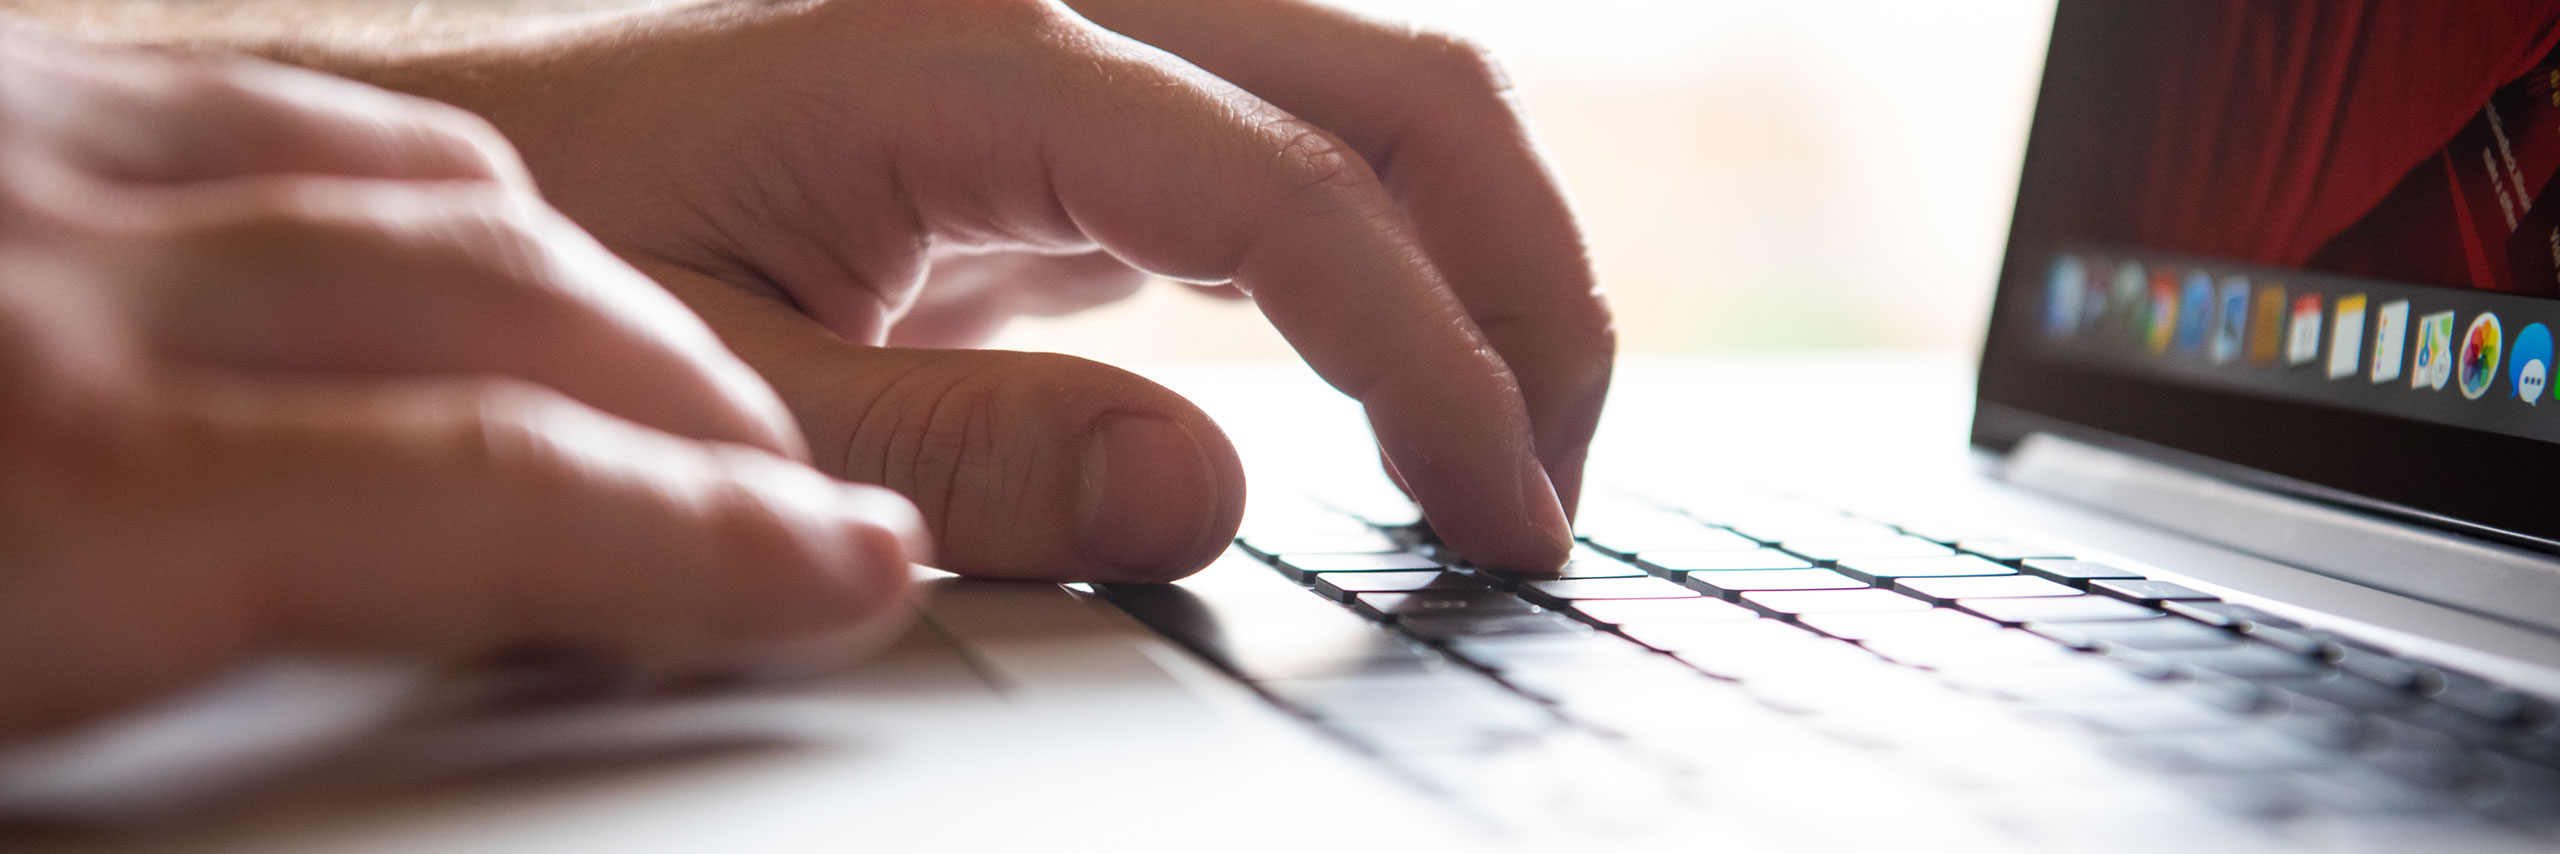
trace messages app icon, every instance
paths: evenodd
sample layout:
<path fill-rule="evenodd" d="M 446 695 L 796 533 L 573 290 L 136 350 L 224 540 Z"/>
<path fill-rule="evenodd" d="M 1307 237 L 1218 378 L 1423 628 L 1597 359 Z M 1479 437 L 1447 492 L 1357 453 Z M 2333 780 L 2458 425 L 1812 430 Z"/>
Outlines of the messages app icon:
<path fill-rule="evenodd" d="M 2532 323 L 2520 330 L 2512 346 L 2510 374 L 2516 397 L 2529 404 L 2537 404 L 2547 391 L 2554 344 L 2551 332 L 2542 323 Z"/>
<path fill-rule="evenodd" d="M 2442 390 L 2452 378 L 2454 369 L 2453 338 L 2454 312 L 2446 311 L 2423 316 L 2417 319 L 2417 342 L 2410 376 L 2412 389 Z"/>

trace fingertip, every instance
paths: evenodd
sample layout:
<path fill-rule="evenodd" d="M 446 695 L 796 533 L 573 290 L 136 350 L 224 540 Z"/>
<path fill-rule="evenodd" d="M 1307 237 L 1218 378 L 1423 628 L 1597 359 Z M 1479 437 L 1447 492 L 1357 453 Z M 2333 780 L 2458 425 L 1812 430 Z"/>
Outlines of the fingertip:
<path fill-rule="evenodd" d="M 883 488 L 856 484 L 841 484 L 841 506 L 851 547 L 849 559 L 834 572 L 853 592 L 859 612 L 856 619 L 867 619 L 903 601 L 913 582 L 915 565 L 932 562 L 933 544 L 918 510 L 904 497 Z"/>

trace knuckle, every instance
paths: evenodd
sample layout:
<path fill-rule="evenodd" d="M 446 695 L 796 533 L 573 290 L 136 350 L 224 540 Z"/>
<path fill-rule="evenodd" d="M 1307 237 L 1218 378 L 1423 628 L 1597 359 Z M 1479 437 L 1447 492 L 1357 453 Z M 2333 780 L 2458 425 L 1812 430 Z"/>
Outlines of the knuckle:
<path fill-rule="evenodd" d="M 1410 35 L 1410 51 L 1415 67 L 1409 70 L 1421 79 L 1432 81 L 1435 92 L 1486 95 L 1504 95 L 1513 89 L 1510 78 L 1501 63 L 1488 49 L 1466 38 L 1444 32 L 1425 30 Z"/>
<path fill-rule="evenodd" d="M 1273 159 L 1276 171 L 1291 188 L 1293 195 L 1323 194 L 1368 187 L 1377 184 L 1377 178 L 1370 164 L 1355 150 L 1337 136 L 1310 123 L 1292 117 L 1273 120 L 1266 125 L 1266 132 L 1272 135 L 1275 148 Z"/>

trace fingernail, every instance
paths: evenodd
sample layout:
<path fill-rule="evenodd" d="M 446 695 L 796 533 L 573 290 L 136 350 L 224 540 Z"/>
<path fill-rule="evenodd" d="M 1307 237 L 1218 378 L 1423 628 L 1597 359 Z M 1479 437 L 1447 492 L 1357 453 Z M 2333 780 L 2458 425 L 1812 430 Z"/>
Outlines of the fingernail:
<path fill-rule="evenodd" d="M 1079 553 L 1091 562 L 1133 571 L 1165 570 L 1200 549 L 1215 498 L 1211 470 L 1200 443 L 1187 428 L 1167 417 L 1136 413 L 1105 415 L 1088 436 L 1083 463 Z"/>

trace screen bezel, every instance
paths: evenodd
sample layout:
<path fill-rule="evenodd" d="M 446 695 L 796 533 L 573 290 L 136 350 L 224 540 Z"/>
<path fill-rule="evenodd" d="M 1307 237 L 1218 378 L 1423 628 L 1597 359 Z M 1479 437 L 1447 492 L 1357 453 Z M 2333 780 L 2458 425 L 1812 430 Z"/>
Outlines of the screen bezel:
<path fill-rule="evenodd" d="M 2055 142 L 2073 110 L 2055 103 L 2076 76 L 2126 72 L 2095 61 L 2098 46 L 2065 44 L 2077 4 L 2065 0 L 2057 6 L 1978 376 L 1974 444 L 2004 454 L 2032 432 L 2051 432 L 2149 457 L 2146 449 L 2170 449 L 2183 465 L 2209 459 L 2214 475 L 2539 550 L 2560 553 L 2560 501 L 2531 498 L 2560 488 L 2560 445 L 2466 429 L 2170 383 L 2046 358 L 2032 346 L 2039 324 L 2042 282 L 2052 251 L 2068 237 L 2041 227 L 2044 212 L 2070 202 L 2057 194 Z"/>

